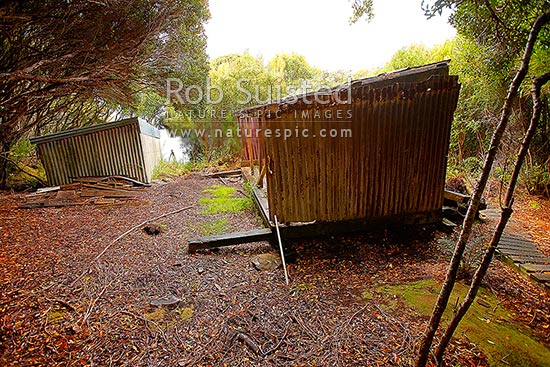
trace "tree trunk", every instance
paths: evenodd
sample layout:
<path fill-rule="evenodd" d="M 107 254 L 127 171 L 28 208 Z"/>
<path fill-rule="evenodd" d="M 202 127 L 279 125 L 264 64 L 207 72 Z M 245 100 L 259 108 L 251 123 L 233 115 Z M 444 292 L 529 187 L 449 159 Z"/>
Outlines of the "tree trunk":
<path fill-rule="evenodd" d="M 7 180 L 9 172 L 9 161 L 7 158 L 9 154 L 12 143 L 11 141 L 0 142 L 0 189 L 6 189 Z M 6 157 L 6 159 L 3 158 Z"/>
<path fill-rule="evenodd" d="M 501 213 L 501 217 L 492 237 L 491 241 L 477 270 L 473 278 L 467 295 L 457 311 L 454 314 L 436 350 L 435 355 L 436 361 L 441 364 L 445 350 L 458 325 L 468 310 L 474 300 L 481 285 L 483 279 L 486 274 L 506 225 L 513 211 L 512 208 L 514 197 L 514 192 L 523 162 L 527 154 L 531 140 L 535 134 L 541 116 L 542 104 L 540 98 L 540 92 L 541 88 L 550 78 L 550 73 L 547 73 L 537 78 L 534 78 L 532 87 L 533 109 L 530 124 L 522 142 L 510 181 L 508 187 Z"/>
<path fill-rule="evenodd" d="M 455 283 L 457 274 L 465 248 L 470 236 L 477 211 L 484 191 L 504 132 L 508 123 L 512 105 L 519 88 L 527 73 L 535 42 L 541 29 L 550 19 L 550 10 L 538 17 L 533 24 L 527 41 L 520 68 L 517 72 L 510 86 L 503 108 L 499 122 L 492 136 L 490 147 L 485 160 L 483 169 L 472 198 L 464 220 L 462 229 L 449 265 L 446 277 L 433 310 L 429 323 L 420 345 L 415 366 L 420 367 L 426 366 L 435 334 L 439 326 L 443 314 Z"/>

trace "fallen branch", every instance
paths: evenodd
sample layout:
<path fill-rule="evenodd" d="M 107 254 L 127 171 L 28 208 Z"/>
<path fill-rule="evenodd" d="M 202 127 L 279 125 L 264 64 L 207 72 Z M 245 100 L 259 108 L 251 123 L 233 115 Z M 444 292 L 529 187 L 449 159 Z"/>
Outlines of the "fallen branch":
<path fill-rule="evenodd" d="M 106 253 L 108 249 L 112 247 L 114 244 L 127 235 L 146 224 L 150 222 L 156 221 L 165 217 L 176 214 L 194 207 L 194 205 L 191 205 L 159 216 L 142 222 L 140 224 L 136 225 L 116 238 L 112 241 L 92 260 L 90 265 L 98 260 Z M 71 288 L 78 281 L 88 273 L 89 269 L 88 267 L 84 272 L 71 283 Z"/>
<path fill-rule="evenodd" d="M 540 120 L 542 109 L 542 104 L 540 98 L 541 89 L 543 85 L 550 81 L 550 72 L 533 79 L 532 90 L 533 107 L 531 121 L 528 129 L 523 138 L 508 186 L 504 202 L 501 208 L 501 217 L 493 233 L 491 240 L 477 269 L 473 277 L 467 294 L 465 298 L 458 308 L 455 307 L 455 310 L 447 328 L 442 335 L 440 342 L 435 351 L 435 359 L 438 364 L 442 363 L 444 353 L 457 327 L 476 297 L 482 282 L 488 270 L 505 228 L 513 212 L 514 192 L 521 169 L 529 148 L 530 143 L 535 134 Z"/>
<path fill-rule="evenodd" d="M 513 103 L 520 87 L 527 74 L 535 43 L 543 26 L 550 22 L 550 10 L 546 9 L 544 13 L 538 16 L 532 25 L 523 55 L 520 68 L 516 73 L 509 87 L 498 124 L 493 133 L 489 149 L 484 162 L 483 168 L 467 211 L 460 234 L 447 270 L 447 274 L 436 301 L 430 319 L 423 336 L 418 349 L 415 367 L 425 367 L 429 359 L 434 337 L 440 325 L 442 317 L 447 305 L 456 280 L 461 261 L 472 231 L 473 224 L 478 211 L 482 195 L 485 189 L 503 136 L 509 121 Z"/>
<path fill-rule="evenodd" d="M 237 176 L 242 174 L 242 173 L 241 169 L 235 169 L 237 170 L 222 171 L 208 174 L 204 174 L 202 175 L 203 177 L 214 178 L 218 178 L 230 176 Z"/>
<path fill-rule="evenodd" d="M 347 322 L 346 327 L 348 327 L 350 326 L 353 319 L 366 310 L 369 305 L 369 302 L 362 307 L 362 308 L 357 311 L 351 316 Z"/>

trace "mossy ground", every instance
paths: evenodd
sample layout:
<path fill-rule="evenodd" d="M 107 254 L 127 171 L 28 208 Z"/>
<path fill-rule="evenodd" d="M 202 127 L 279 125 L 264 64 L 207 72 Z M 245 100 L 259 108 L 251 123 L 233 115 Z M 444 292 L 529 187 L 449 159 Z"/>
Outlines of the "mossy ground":
<path fill-rule="evenodd" d="M 204 236 L 209 236 L 220 235 L 224 233 L 228 230 L 229 226 L 229 220 L 225 217 L 221 217 L 210 221 L 204 222 L 201 226 L 201 231 Z"/>
<path fill-rule="evenodd" d="M 223 213 L 235 213 L 240 212 L 252 207 L 252 201 L 249 197 L 239 198 L 235 197 L 237 189 L 233 187 L 229 187 L 218 185 L 214 185 L 203 191 L 208 196 L 202 197 L 198 202 L 204 206 L 202 211 L 204 215 Z"/>
<path fill-rule="evenodd" d="M 494 295 L 481 288 L 476 299 L 455 333 L 455 337 L 466 337 L 483 351 L 487 358 L 490 366 L 526 366 L 536 367 L 550 366 L 550 351 L 530 336 L 529 331 L 513 322 L 509 313 L 499 305 L 498 299 Z M 406 284 L 391 286 L 385 286 L 378 289 L 382 293 L 398 299 L 413 307 L 415 311 L 427 315 L 431 313 L 439 291 L 440 285 L 431 279 Z M 444 316 L 444 321 L 448 321 L 452 313 L 452 308 L 463 300 L 469 288 L 465 285 L 457 283 L 454 289 Z M 389 308 L 396 308 L 396 302 L 390 302 Z"/>

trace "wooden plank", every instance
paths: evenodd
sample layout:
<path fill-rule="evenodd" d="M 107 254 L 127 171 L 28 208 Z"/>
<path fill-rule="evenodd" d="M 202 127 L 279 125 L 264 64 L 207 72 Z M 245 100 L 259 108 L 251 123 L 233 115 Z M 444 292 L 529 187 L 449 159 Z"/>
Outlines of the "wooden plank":
<path fill-rule="evenodd" d="M 256 185 L 260 187 L 261 189 L 263 186 L 263 182 L 267 169 L 267 164 L 269 163 L 267 163 L 262 166 L 258 179 L 256 183 Z"/>
<path fill-rule="evenodd" d="M 514 249 L 523 250 L 536 250 L 535 244 L 531 243 L 505 243 L 499 242 L 498 247 L 500 249 L 505 249 L 516 250 Z"/>
<path fill-rule="evenodd" d="M 532 242 L 529 236 L 521 235 L 513 235 L 508 233 L 504 233 L 502 236 L 502 239 L 508 239 L 518 241 L 527 241 Z"/>
<path fill-rule="evenodd" d="M 499 245 L 514 246 L 522 247 L 526 247 L 530 246 L 531 247 L 535 247 L 534 242 L 533 242 L 529 240 L 524 240 L 508 238 L 501 238 L 500 242 L 499 240 Z"/>
<path fill-rule="evenodd" d="M 534 256 L 539 254 L 536 250 L 532 250 L 512 249 L 506 249 L 496 248 L 498 249 L 496 250 L 505 255 L 528 256 Z"/>
<path fill-rule="evenodd" d="M 54 207 L 65 207 L 72 206 L 83 205 L 86 203 L 74 202 L 65 202 L 49 200 L 44 202 L 24 203 L 18 206 L 18 208 L 31 209 L 41 208 Z"/>
<path fill-rule="evenodd" d="M 73 200 L 75 199 L 77 195 L 75 190 L 68 190 L 66 191 L 58 191 L 56 195 L 56 199 L 60 201 Z"/>
<path fill-rule="evenodd" d="M 269 206 L 267 198 L 264 195 L 263 191 L 257 187 L 254 186 L 253 191 L 254 200 L 259 210 L 264 223 L 267 226 L 272 226 L 272 224 L 270 220 Z"/>
<path fill-rule="evenodd" d="M 534 254 L 532 255 L 526 254 L 524 255 L 508 255 L 509 258 L 516 263 L 522 263 L 543 264 L 550 264 L 550 258 L 540 254 Z"/>
<path fill-rule="evenodd" d="M 543 282 L 550 283 L 550 274 L 546 273 L 531 273 L 530 276 L 536 280 L 540 282 Z"/>
<path fill-rule="evenodd" d="M 244 232 L 237 232 L 215 236 L 203 237 L 189 242 L 188 252 L 193 253 L 201 249 L 208 249 L 242 244 L 247 243 L 270 240 L 273 238 L 273 233 L 271 229 L 260 229 Z"/>
<path fill-rule="evenodd" d="M 39 188 L 36 190 L 36 194 L 41 194 L 56 191 L 58 191 L 62 188 L 59 186 L 56 186 L 52 187 Z"/>
<path fill-rule="evenodd" d="M 86 189 L 81 192 L 80 196 L 83 197 L 94 197 L 117 198 L 129 198 L 134 197 L 137 195 L 135 193 L 129 192 L 122 192 L 115 190 L 102 190 Z"/>
<path fill-rule="evenodd" d="M 259 211 L 265 226 L 270 227 L 273 225 L 269 218 L 269 207 L 268 200 L 265 195 L 263 190 L 255 185 L 255 179 L 250 173 L 250 169 L 247 167 L 242 170 L 244 179 L 250 183 L 252 188 L 253 195 L 253 199 Z"/>
<path fill-rule="evenodd" d="M 550 272 L 550 265 L 542 264 L 535 264 L 527 263 L 525 264 L 521 264 L 520 267 L 530 273 L 539 272 L 543 273 L 547 273 Z"/>
<path fill-rule="evenodd" d="M 458 203 L 462 203 L 465 204 L 469 202 L 470 198 L 470 196 L 462 194 L 457 192 L 446 190 L 444 192 L 444 199 L 450 200 Z"/>
<path fill-rule="evenodd" d="M 236 169 L 234 170 L 222 171 L 209 174 L 204 174 L 203 177 L 216 178 L 221 177 L 234 176 L 243 174 L 241 169 Z"/>

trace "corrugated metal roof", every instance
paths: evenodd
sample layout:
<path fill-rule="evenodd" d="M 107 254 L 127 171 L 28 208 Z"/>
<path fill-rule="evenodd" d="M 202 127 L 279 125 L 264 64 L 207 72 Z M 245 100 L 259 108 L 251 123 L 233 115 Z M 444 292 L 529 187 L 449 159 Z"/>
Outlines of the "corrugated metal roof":
<path fill-rule="evenodd" d="M 379 89 L 397 83 L 407 83 L 424 81 L 435 75 L 449 75 L 449 66 L 450 60 L 443 60 L 435 63 L 401 69 L 377 75 L 377 76 L 363 78 L 351 81 L 350 83 L 339 85 L 326 91 L 327 94 L 334 94 L 339 93 L 343 90 L 348 88 L 355 89 L 359 87 L 369 87 L 375 89 Z M 310 93 L 286 97 L 280 100 L 272 102 L 244 108 L 237 112 L 244 114 L 249 113 L 256 110 L 278 108 L 285 105 L 294 105 L 305 99 L 310 99 L 315 96 L 318 91 L 314 91 Z"/>
<path fill-rule="evenodd" d="M 73 129 L 63 131 L 42 136 L 30 138 L 30 142 L 33 144 L 39 144 L 51 141 L 93 133 L 95 132 L 107 130 L 134 124 L 138 124 L 140 128 L 141 133 L 155 137 L 160 138 L 160 131 L 142 119 L 134 118 L 119 120 L 120 121 L 109 122 Z"/>

